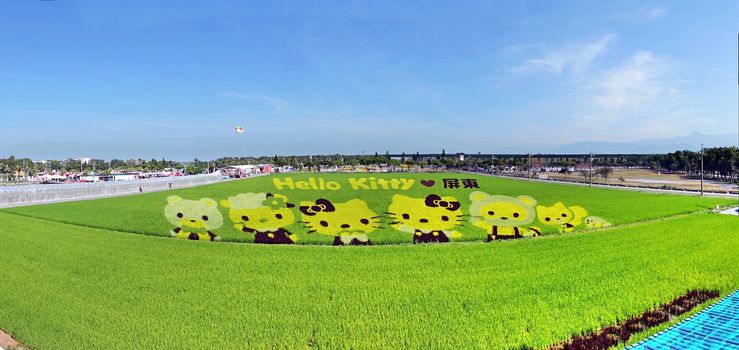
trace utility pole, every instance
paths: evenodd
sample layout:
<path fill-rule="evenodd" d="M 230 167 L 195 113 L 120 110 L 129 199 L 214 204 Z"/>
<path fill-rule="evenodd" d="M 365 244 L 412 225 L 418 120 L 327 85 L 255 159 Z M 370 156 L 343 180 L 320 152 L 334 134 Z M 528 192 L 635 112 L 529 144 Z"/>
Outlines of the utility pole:
<path fill-rule="evenodd" d="M 590 152 L 589 163 L 589 186 L 592 187 L 592 168 L 593 158 L 592 151 Z"/>
<path fill-rule="evenodd" d="M 704 170 L 704 146 L 705 145 L 701 144 L 701 169 L 700 188 L 700 195 L 703 196 L 703 190 Z"/>

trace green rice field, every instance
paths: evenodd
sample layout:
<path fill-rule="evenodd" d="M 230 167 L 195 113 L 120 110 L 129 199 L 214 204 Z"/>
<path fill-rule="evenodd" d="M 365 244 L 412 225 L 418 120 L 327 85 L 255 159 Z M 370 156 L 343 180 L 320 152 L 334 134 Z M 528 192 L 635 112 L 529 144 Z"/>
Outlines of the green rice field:
<path fill-rule="evenodd" d="M 241 193 L 265 192 L 285 195 L 288 201 L 299 206 L 301 202 L 325 198 L 337 203 L 357 199 L 365 201 L 381 217 L 382 229 L 370 234 L 372 241 L 377 244 L 394 243 L 412 243 L 411 235 L 389 227 L 390 218 L 384 214 L 396 193 L 420 199 L 431 193 L 443 196 L 452 196 L 460 201 L 462 212 L 466 214 L 470 203 L 469 194 L 478 190 L 497 195 L 515 196 L 528 195 L 536 199 L 539 205 L 551 206 L 557 202 L 585 207 L 589 214 L 601 217 L 616 225 L 705 210 L 714 206 L 735 203 L 732 199 L 711 198 L 645 193 L 613 189 L 593 188 L 575 185 L 563 185 L 532 182 L 470 174 L 433 174 L 397 173 L 390 174 L 302 174 L 274 175 L 193 188 L 95 200 L 12 208 L 4 210 L 9 213 L 96 228 L 158 236 L 169 236 L 173 226 L 163 215 L 168 196 L 175 194 L 187 199 L 211 198 L 219 202 Z M 402 178 L 415 181 L 410 190 L 352 189 L 347 179 L 370 178 L 391 180 Z M 278 189 L 274 183 L 275 178 L 283 183 L 289 177 L 293 182 L 324 179 L 324 182 L 334 181 L 342 186 L 339 190 L 289 189 L 285 187 Z M 308 229 L 298 219 L 286 228 L 299 236 L 298 244 L 331 244 L 332 237 L 308 233 Z M 253 236 L 239 231 L 232 226 L 228 218 L 228 209 L 218 206 L 224 217 L 224 226 L 214 231 L 226 241 L 247 242 L 253 240 Z M 463 235 L 456 240 L 467 241 L 484 240 L 487 232 L 466 222 L 456 228 Z M 459 179 L 472 178 L 477 180 L 479 188 L 443 188 L 442 182 L 444 178 Z M 540 222 L 533 222 L 546 233 L 556 232 L 555 228 L 545 226 Z M 420 185 L 421 180 L 432 180 L 436 183 L 431 188 Z M 294 210 L 296 217 L 301 214 Z"/>
<path fill-rule="evenodd" d="M 0 328 L 35 349 L 209 348 L 218 349 L 477 349 L 542 349 L 580 333 L 595 330 L 640 313 L 692 289 L 717 289 L 722 295 L 739 288 L 739 218 L 707 212 L 709 207 L 732 204 L 732 200 L 646 193 L 505 179 L 467 174 L 294 174 L 269 176 L 193 188 L 104 199 L 22 207 L 0 210 Z M 172 225 L 163 215 L 168 196 L 175 195 L 188 199 L 212 198 L 218 202 L 240 193 L 269 192 L 285 195 L 291 203 L 327 198 L 336 203 L 361 198 L 377 213 L 384 213 L 396 193 L 422 198 L 431 193 L 458 198 L 465 214 L 470 206 L 469 194 L 476 190 L 507 196 L 529 195 L 546 207 L 558 202 L 578 206 L 612 223 L 612 227 L 565 233 L 549 230 L 541 237 L 483 243 L 486 231 L 466 223 L 460 227 L 459 243 L 412 245 L 410 234 L 393 229 L 383 214 L 381 230 L 368 234 L 376 246 L 331 247 L 331 237 L 311 233 L 298 222 L 288 228 L 301 237 L 297 245 L 239 244 L 254 239 L 232 227 L 227 209 L 219 206 L 225 225 L 216 232 L 227 242 L 200 242 L 168 238 Z M 351 189 L 348 178 L 370 177 L 415 179 L 415 185 L 405 191 Z M 276 189 L 273 181 L 289 176 L 295 181 L 307 181 L 310 176 L 341 184 L 339 190 Z M 442 188 L 443 178 L 475 178 L 480 188 Z M 435 180 L 432 187 L 419 185 L 421 180 Z"/>

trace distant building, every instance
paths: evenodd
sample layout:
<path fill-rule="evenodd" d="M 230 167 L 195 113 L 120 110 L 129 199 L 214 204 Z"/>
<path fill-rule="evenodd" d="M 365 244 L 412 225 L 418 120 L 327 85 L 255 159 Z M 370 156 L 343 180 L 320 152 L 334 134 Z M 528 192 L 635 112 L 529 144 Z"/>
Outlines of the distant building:
<path fill-rule="evenodd" d="M 114 174 L 110 175 L 112 177 L 112 181 L 122 181 L 135 180 L 139 178 L 138 174 Z"/>
<path fill-rule="evenodd" d="M 258 165 L 236 165 L 225 167 L 222 172 L 226 175 L 233 177 L 242 177 L 249 176 L 253 174 L 266 173 L 271 173 L 275 170 L 271 164 L 260 164 Z"/>
<path fill-rule="evenodd" d="M 84 182 L 97 182 L 101 180 L 101 176 L 99 175 L 84 175 L 79 177 L 79 181 Z"/>

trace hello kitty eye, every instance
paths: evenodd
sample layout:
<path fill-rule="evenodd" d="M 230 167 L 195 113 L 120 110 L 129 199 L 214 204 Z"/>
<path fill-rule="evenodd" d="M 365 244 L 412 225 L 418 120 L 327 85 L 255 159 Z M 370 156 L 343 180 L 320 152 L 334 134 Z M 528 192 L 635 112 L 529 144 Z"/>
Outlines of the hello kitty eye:
<path fill-rule="evenodd" d="M 249 220 L 248 216 L 244 215 L 240 217 L 242 218 L 241 219 L 244 221 L 249 221 Z"/>
<path fill-rule="evenodd" d="M 328 225 L 329 225 L 327 221 L 320 221 L 320 225 L 324 227 L 328 227 Z"/>
<path fill-rule="evenodd" d="M 365 225 L 369 224 L 369 220 L 368 219 L 364 219 L 364 218 L 360 220 L 361 223 Z"/>
<path fill-rule="evenodd" d="M 564 217 L 567 217 L 567 214 L 564 213 L 560 216 Z"/>
<path fill-rule="evenodd" d="M 284 218 L 283 217 L 282 215 L 278 213 L 279 214 L 275 214 L 275 218 L 280 219 Z"/>
<path fill-rule="evenodd" d="M 486 213 L 490 216 L 494 216 L 495 212 L 494 214 L 494 211 L 489 211 Z"/>
<path fill-rule="evenodd" d="M 204 221 L 208 221 L 208 216 L 202 216 L 202 218 Z"/>
<path fill-rule="evenodd" d="M 402 214 L 403 219 L 407 219 L 406 220 L 410 219 L 410 215 L 406 213 Z"/>
<path fill-rule="evenodd" d="M 513 213 L 513 217 L 517 218 L 518 216 L 519 218 L 519 213 Z"/>
<path fill-rule="evenodd" d="M 183 213 L 177 213 L 177 217 L 179 218 L 183 218 L 184 214 L 183 216 Z"/>
<path fill-rule="evenodd" d="M 442 216 L 441 219 L 444 221 L 448 221 L 449 219 L 450 218 L 446 216 Z"/>

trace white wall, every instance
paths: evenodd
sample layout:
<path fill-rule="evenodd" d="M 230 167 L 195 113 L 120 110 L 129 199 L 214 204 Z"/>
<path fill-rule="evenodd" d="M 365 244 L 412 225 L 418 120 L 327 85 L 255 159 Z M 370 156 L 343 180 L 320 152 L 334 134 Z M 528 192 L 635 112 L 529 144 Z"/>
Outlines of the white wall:
<path fill-rule="evenodd" d="M 166 190 L 171 182 L 173 190 L 179 187 L 189 187 L 222 181 L 220 173 L 212 174 L 148 179 L 112 182 L 98 182 L 63 184 L 44 184 L 0 186 L 0 206 L 8 206 L 68 200 L 110 196 L 133 193 L 138 193 L 140 187 L 144 192 Z"/>

